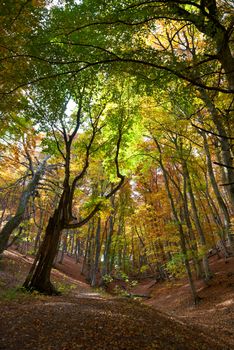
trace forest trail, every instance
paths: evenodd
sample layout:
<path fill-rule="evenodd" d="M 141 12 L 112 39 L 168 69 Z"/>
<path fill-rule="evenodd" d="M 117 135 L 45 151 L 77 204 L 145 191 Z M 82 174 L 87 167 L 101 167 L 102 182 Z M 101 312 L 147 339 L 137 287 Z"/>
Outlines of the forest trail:
<path fill-rule="evenodd" d="M 58 286 L 67 283 L 72 288 L 61 296 L 53 297 L 38 295 L 22 295 L 13 299 L 9 298 L 1 299 L 0 304 L 1 311 L 0 318 L 0 350 L 25 350 L 29 349 L 48 350 L 71 350 L 75 349 L 96 350 L 139 350 L 151 349 L 180 350 L 231 350 L 230 345 L 206 332 L 202 332 L 196 325 L 186 325 L 173 317 L 137 302 L 115 297 L 110 297 L 95 292 L 84 282 L 67 277 L 58 271 L 53 270 L 53 279 Z M 30 263 L 30 258 L 24 257 L 18 253 L 8 252 L 6 258 L 1 264 L 1 286 L 8 283 L 7 277 L 10 277 L 9 282 L 14 283 L 19 282 Z M 14 275 L 9 276 L 14 270 Z M 18 268 L 14 269 L 16 263 Z"/>
<path fill-rule="evenodd" d="M 152 307 L 156 310 L 162 312 L 170 318 L 185 325 L 196 326 L 197 331 L 204 332 L 223 343 L 228 342 L 231 349 L 234 349 L 234 295 L 233 291 L 234 285 L 234 258 L 220 259 L 215 255 L 209 259 L 211 269 L 214 274 L 214 278 L 206 285 L 202 280 L 195 280 L 196 287 L 201 298 L 202 302 L 195 307 L 191 303 L 191 298 L 190 289 L 186 277 L 177 279 L 170 282 L 162 282 L 156 283 L 152 278 L 144 280 L 131 290 L 133 294 L 150 298 L 142 298 L 143 303 Z M 75 264 L 73 258 L 66 256 L 63 265 L 57 264 L 56 267 L 67 275 L 79 281 L 86 281 L 81 273 L 81 264 Z"/>
<path fill-rule="evenodd" d="M 133 350 L 143 349 L 190 350 L 218 350 L 231 349 L 220 344 L 191 327 L 185 326 L 154 310 L 136 303 L 119 299 L 91 298 L 84 295 L 81 297 L 54 297 L 24 302 L 1 305 L 1 311 L 0 350 L 21 350 L 25 349 L 56 350 L 80 349 L 91 350 L 122 350 L 126 349 Z"/>

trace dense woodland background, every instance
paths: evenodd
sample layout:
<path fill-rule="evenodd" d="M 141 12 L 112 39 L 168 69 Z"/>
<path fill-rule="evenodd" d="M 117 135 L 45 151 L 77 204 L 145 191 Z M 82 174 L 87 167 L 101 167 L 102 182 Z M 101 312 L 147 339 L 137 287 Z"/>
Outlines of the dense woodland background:
<path fill-rule="evenodd" d="M 194 303 L 199 300 L 193 280 L 199 278 L 209 281 L 212 277 L 212 270 L 209 265 L 209 256 L 215 253 L 226 259 L 234 252 L 233 231 L 234 175 L 233 157 L 234 93 L 233 17 L 234 9 L 232 0 L 129 1 L 42 1 L 1 1 L 0 54 L 1 99 L 0 162 L 0 253 L 12 245 L 25 254 L 35 255 L 35 260 L 23 286 L 27 289 L 52 294 L 57 292 L 50 281 L 51 268 L 56 261 L 62 263 L 65 252 L 83 264 L 83 275 L 92 286 L 105 285 L 114 279 L 137 280 L 150 276 L 160 280 L 168 280 L 187 274 Z"/>

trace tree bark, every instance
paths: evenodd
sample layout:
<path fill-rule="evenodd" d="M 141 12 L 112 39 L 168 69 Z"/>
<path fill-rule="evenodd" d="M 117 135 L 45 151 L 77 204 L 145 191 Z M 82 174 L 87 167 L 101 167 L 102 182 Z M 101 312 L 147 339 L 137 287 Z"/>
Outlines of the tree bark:
<path fill-rule="evenodd" d="M 39 249 L 38 253 L 30 271 L 23 285 L 26 289 L 31 291 L 36 290 L 42 293 L 50 295 L 58 293 L 52 284 L 50 280 L 50 275 L 54 260 L 57 253 L 58 248 L 60 240 L 61 233 L 63 226 L 61 219 L 61 213 L 57 208 L 52 216 L 49 220 L 46 230 L 44 239 Z"/>
<path fill-rule="evenodd" d="M 22 193 L 19 202 L 18 207 L 16 213 L 5 225 L 1 231 L 0 236 L 0 254 L 2 254 L 5 249 L 6 249 L 8 245 L 8 241 L 12 233 L 20 224 L 23 221 L 26 208 L 28 204 L 30 198 L 34 192 L 38 185 L 40 180 L 43 175 L 44 171 L 45 171 L 46 163 L 49 157 L 46 157 L 39 166 L 37 170 L 34 174 L 32 179 L 28 184 L 26 188 Z"/>
<path fill-rule="evenodd" d="M 170 203 L 172 209 L 173 215 L 176 221 L 179 233 L 180 241 L 181 253 L 182 251 L 184 263 L 187 274 L 191 292 L 193 299 L 195 305 L 199 302 L 200 298 L 198 295 L 193 281 L 192 274 L 191 270 L 187 253 L 186 244 L 185 238 L 182 226 L 178 216 L 177 213 L 174 201 L 171 193 L 167 176 L 165 169 L 162 163 L 162 161 L 160 164 L 162 169 L 166 187 L 167 192 Z"/>
<path fill-rule="evenodd" d="M 204 89 L 199 89 L 202 99 L 205 103 L 208 109 L 219 134 L 220 135 L 219 140 L 221 146 L 223 163 L 227 166 L 223 168 L 225 178 L 225 182 L 228 183 L 227 189 L 233 208 L 234 206 L 234 170 L 232 167 L 233 164 L 232 147 L 228 138 L 228 135 L 222 123 L 222 119 L 219 114 L 214 104 L 211 99 L 207 93 Z M 233 65 L 234 67 L 234 62 Z"/>
<path fill-rule="evenodd" d="M 230 233 L 230 217 L 227 206 L 226 205 L 223 199 L 220 191 L 216 181 L 212 165 L 210 152 L 208 144 L 206 135 L 204 131 L 201 132 L 203 139 L 204 144 L 204 148 L 206 155 L 207 163 L 207 167 L 211 183 L 213 189 L 219 205 L 221 211 L 222 211 L 224 218 L 224 231 L 230 243 L 230 247 L 232 252 L 234 252 L 234 242 L 232 242 L 232 239 Z"/>
<path fill-rule="evenodd" d="M 206 280 L 209 280 L 212 276 L 209 266 L 209 264 L 207 256 L 207 249 L 205 236 L 201 225 L 195 200 L 194 196 L 191 182 L 187 165 L 186 161 L 183 161 L 182 167 L 183 167 L 184 176 L 186 176 L 187 180 L 187 185 L 191 206 L 193 215 L 196 229 L 198 233 L 203 251 L 203 256 L 202 258 L 205 277 Z"/>
<path fill-rule="evenodd" d="M 107 227 L 106 238 L 104 252 L 104 258 L 102 272 L 102 276 L 109 274 L 110 270 L 110 262 L 109 264 L 110 258 L 110 250 L 112 241 L 112 237 L 114 229 L 114 200 L 111 201 L 112 207 L 112 212 L 109 218 L 109 227 Z"/>
<path fill-rule="evenodd" d="M 96 286 L 97 281 L 97 277 L 99 266 L 99 260 L 101 248 L 100 242 L 101 226 L 101 219 L 99 215 L 96 229 L 95 242 L 95 256 L 94 263 L 92 271 L 91 286 Z"/>
<path fill-rule="evenodd" d="M 198 257 L 198 250 L 196 238 L 194 234 L 192 224 L 190 218 L 188 205 L 187 190 L 187 180 L 186 176 L 183 176 L 184 184 L 184 191 L 183 208 L 186 225 L 188 229 L 188 232 L 192 254 L 194 264 L 196 272 L 197 278 L 201 278 L 202 276 L 202 271 L 200 259 Z"/>

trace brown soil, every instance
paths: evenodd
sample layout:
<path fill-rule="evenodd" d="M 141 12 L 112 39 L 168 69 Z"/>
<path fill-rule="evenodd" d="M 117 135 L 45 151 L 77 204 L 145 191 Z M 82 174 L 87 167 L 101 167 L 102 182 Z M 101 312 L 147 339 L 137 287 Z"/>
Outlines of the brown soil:
<path fill-rule="evenodd" d="M 64 255 L 63 261 L 62 264 L 58 262 L 55 264 L 55 268 L 66 275 L 76 280 L 87 284 L 87 282 L 84 275 L 82 273 L 82 259 L 81 257 L 79 263 L 75 263 L 74 258 Z"/>
<path fill-rule="evenodd" d="M 210 259 L 210 265 L 214 276 L 207 286 L 203 281 L 195 281 L 198 293 L 201 298 L 201 302 L 196 306 L 192 305 L 190 290 L 187 279 L 182 279 L 165 283 L 157 283 L 152 286 L 152 280 L 146 282 L 135 289 L 135 292 L 148 294 L 152 297 L 144 303 L 156 309 L 168 314 L 172 318 L 178 320 L 184 324 L 194 325 L 202 331 L 208 333 L 214 337 L 229 343 L 231 348 L 234 349 L 234 258 L 229 258 L 226 262 L 222 259 L 219 259 L 215 256 Z"/>
<path fill-rule="evenodd" d="M 222 330 L 223 334 L 222 338 L 210 328 L 201 330 L 199 323 L 203 318 L 207 322 L 205 318 L 208 308 L 212 309 L 216 305 L 223 303 L 223 298 L 219 299 L 213 290 L 217 290 L 219 294 L 226 295 L 226 304 L 220 304 L 220 311 L 223 307 L 223 323 L 225 310 L 230 310 L 233 306 L 229 292 L 233 291 L 231 262 L 226 265 L 219 264 L 225 268 L 224 273 L 217 273 L 214 281 L 227 277 L 230 285 L 223 288 L 223 283 L 215 284 L 209 288 L 203 288 L 199 294 L 204 298 L 201 304 L 195 309 L 191 304 L 188 288 L 185 284 L 178 286 L 178 282 L 165 287 L 165 284 L 158 284 L 152 287 L 152 280 L 140 287 L 146 292 L 150 291 L 154 297 L 146 302 L 164 312 L 157 311 L 152 308 L 134 301 L 118 298 L 104 296 L 94 292 L 84 281 L 83 276 L 80 276 L 80 266 L 75 264 L 71 266 L 70 276 L 75 272 L 76 280 L 56 270 L 53 271 L 53 281 L 64 288 L 65 293 L 61 296 L 55 297 L 21 294 L 9 299 L 9 288 L 21 284 L 30 266 L 31 259 L 11 251 L 6 254 L 0 266 L 0 309 L 0 350 L 7 350 L 71 350 L 76 349 L 97 350 L 139 350 L 150 349 L 181 350 L 232 350 L 232 345 L 230 341 L 230 327 L 223 326 Z M 226 323 L 231 320 L 231 312 L 226 312 Z M 173 315 L 164 314 L 170 310 L 173 310 Z M 173 297 L 172 292 L 177 290 L 178 293 Z M 230 271 L 230 278 L 226 275 Z M 212 327 L 215 326 L 214 317 Z M 211 290 L 211 299 L 208 295 Z M 216 310 L 212 315 L 216 315 Z M 186 316 L 186 325 L 184 320 Z"/>

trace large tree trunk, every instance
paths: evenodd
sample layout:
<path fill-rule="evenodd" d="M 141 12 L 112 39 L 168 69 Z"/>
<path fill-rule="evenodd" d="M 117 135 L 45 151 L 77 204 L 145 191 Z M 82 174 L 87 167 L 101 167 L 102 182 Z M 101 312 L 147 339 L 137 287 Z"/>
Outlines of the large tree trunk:
<path fill-rule="evenodd" d="M 63 226 L 61 219 L 61 216 L 58 209 L 56 209 L 53 216 L 49 220 L 46 230 L 44 239 L 40 247 L 37 255 L 30 271 L 25 281 L 23 286 L 28 290 L 36 290 L 42 293 L 49 294 L 47 295 L 57 294 L 57 292 L 50 280 L 50 276 L 53 263 L 57 253 L 58 247 Z"/>
<path fill-rule="evenodd" d="M 234 58 L 232 54 L 231 50 L 228 44 L 228 39 L 227 41 L 228 36 L 227 33 L 221 35 L 221 33 L 218 33 L 216 37 L 217 52 L 217 56 L 224 70 L 228 84 L 230 88 L 230 89 L 234 89 L 234 68 L 233 70 L 234 64 Z"/>
<path fill-rule="evenodd" d="M 204 143 L 204 149 L 206 154 L 207 162 L 207 167 L 212 187 L 214 191 L 217 201 L 222 212 L 224 217 L 224 231 L 230 243 L 230 247 L 233 254 L 234 251 L 234 242 L 232 242 L 232 240 L 230 232 L 230 217 L 227 206 L 226 205 L 222 197 L 222 195 L 217 184 L 214 173 L 211 160 L 211 157 L 208 144 L 207 139 L 205 132 L 202 131 L 201 133 L 203 137 Z"/>

